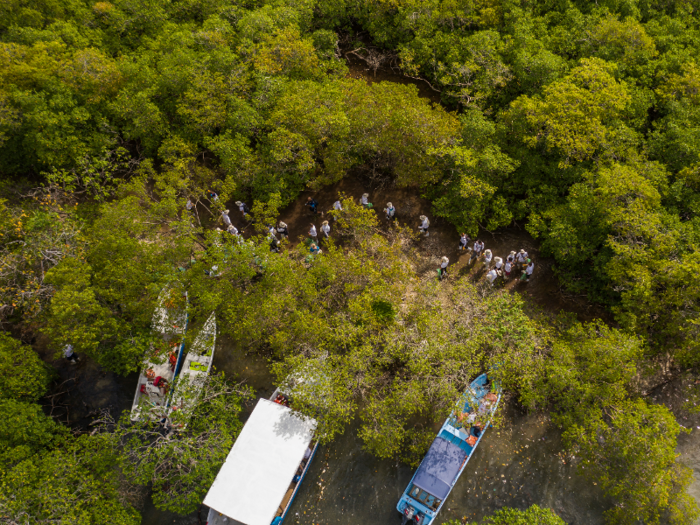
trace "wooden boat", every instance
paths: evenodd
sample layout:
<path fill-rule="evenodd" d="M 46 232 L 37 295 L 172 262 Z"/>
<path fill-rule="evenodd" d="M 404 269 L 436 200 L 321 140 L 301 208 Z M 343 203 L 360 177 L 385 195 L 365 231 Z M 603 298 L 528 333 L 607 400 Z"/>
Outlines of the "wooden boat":
<path fill-rule="evenodd" d="M 165 287 L 160 293 L 157 306 L 152 317 L 152 328 L 154 332 L 160 334 L 168 350 L 162 351 L 144 362 L 138 381 L 134 401 L 132 405 L 131 417 L 132 421 L 140 420 L 147 414 L 149 419 L 155 421 L 163 420 L 166 416 L 170 397 L 170 387 L 180 370 L 184 348 L 184 338 L 186 333 L 188 320 L 187 312 L 188 298 L 187 293 L 181 283 L 177 282 Z"/>
<path fill-rule="evenodd" d="M 190 347 L 183 362 L 181 369 L 173 390 L 168 410 L 168 425 L 177 430 L 183 430 L 189 421 L 202 389 L 206 378 L 211 370 L 216 344 L 216 314 L 212 312 Z"/>
<path fill-rule="evenodd" d="M 204 505 L 209 507 L 207 525 L 277 525 L 281 524 L 307 472 L 318 446 L 313 440 L 316 427 L 316 420 L 302 417 L 287 407 L 288 403 L 279 398 L 280 392 L 276 390 L 271 399 L 260 399 L 237 439 L 204 500 Z"/>
<path fill-rule="evenodd" d="M 486 374 L 482 374 L 471 383 L 442 427 L 423 460 L 397 504 L 397 509 L 403 516 L 403 525 L 412 520 L 417 525 L 428 525 L 434 523 L 437 515 L 483 437 L 498 406 L 501 396 L 501 389 L 489 383 Z M 480 423 L 483 428 L 479 431 L 476 427 Z"/>

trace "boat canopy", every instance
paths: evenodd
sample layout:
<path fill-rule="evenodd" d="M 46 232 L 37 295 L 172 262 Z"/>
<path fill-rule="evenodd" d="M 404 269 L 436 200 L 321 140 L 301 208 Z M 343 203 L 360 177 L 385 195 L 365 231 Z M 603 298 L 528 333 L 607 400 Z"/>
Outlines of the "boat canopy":
<path fill-rule="evenodd" d="M 422 462 L 413 480 L 413 484 L 442 500 L 447 496 L 456 477 L 460 470 L 463 463 L 467 457 L 467 453 L 459 447 L 438 436 L 433 442 Z"/>
<path fill-rule="evenodd" d="M 233 446 L 204 500 L 206 506 L 244 525 L 270 525 L 273 520 L 282 501 L 311 442 L 317 421 L 310 419 L 304 419 L 289 408 L 265 399 L 260 399 Z"/>

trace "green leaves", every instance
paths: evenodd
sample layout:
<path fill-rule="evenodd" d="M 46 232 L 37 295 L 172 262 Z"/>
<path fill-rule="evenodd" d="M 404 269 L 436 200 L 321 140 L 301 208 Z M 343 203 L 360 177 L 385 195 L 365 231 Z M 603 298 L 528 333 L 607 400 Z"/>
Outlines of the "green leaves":
<path fill-rule="evenodd" d="M 31 347 L 26 345 L 4 333 L 0 333 L 0 398 L 17 399 L 32 402 L 37 400 L 46 393 L 51 377 L 50 371 Z"/>
<path fill-rule="evenodd" d="M 615 65 L 599 59 L 582 59 L 579 66 L 563 79 L 545 87 L 541 98 L 522 97 L 512 103 L 511 112 L 515 118 L 527 121 L 528 129 L 522 139 L 531 149 L 542 143 L 548 150 L 556 149 L 561 156 L 560 167 L 565 167 L 573 161 L 580 161 L 589 159 L 597 152 L 608 147 L 611 131 L 610 126 L 626 107 L 630 99 L 624 84 L 617 81 L 614 76 Z"/>
<path fill-rule="evenodd" d="M 691 523 L 698 515 L 698 507 L 685 489 L 692 479 L 691 469 L 676 462 L 676 437 L 683 430 L 666 407 L 648 404 L 640 400 L 624 402 L 601 413 L 593 413 L 585 420 L 569 429 L 564 436 L 567 441 L 574 445 L 576 453 L 582 457 L 580 473 L 598 481 L 606 493 L 616 498 L 618 504 L 606 513 L 610 522 L 623 525 L 639 523 L 656 524 L 663 522 L 678 524 Z"/>

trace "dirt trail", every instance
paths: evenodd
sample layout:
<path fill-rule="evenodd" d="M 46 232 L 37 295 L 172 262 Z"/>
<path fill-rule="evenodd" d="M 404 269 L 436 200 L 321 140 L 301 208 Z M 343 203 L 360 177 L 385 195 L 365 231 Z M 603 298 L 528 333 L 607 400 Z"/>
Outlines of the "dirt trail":
<path fill-rule="evenodd" d="M 279 218 L 289 226 L 290 246 L 295 246 L 300 238 L 307 238 L 311 223 L 315 224 L 319 234 L 322 221 L 330 217 L 321 215 L 329 211 L 341 193 L 358 200 L 363 193 L 369 193 L 369 201 L 373 204 L 382 228 L 387 229 L 391 227 L 382 212 L 388 202 L 392 202 L 396 210 L 397 221 L 416 230 L 420 222 L 419 215 L 426 214 L 430 220 L 430 235 L 420 240 L 419 249 L 426 255 L 435 259 L 436 271 L 442 256 L 446 256 L 450 259 L 449 275 L 451 280 L 467 274 L 474 282 L 485 279 L 483 260 L 466 265 L 470 255 L 459 252 L 459 234 L 454 226 L 439 218 L 432 215 L 430 201 L 420 197 L 414 188 L 401 188 L 391 184 L 375 186 L 359 177 L 348 178 L 315 192 L 305 191 L 296 200 L 281 211 Z M 540 256 L 538 243 L 520 226 L 512 226 L 493 233 L 481 231 L 477 238 L 484 242 L 486 248 L 505 260 L 510 251 L 526 250 L 535 264 L 535 271 L 529 283 L 519 282 L 514 269 L 511 279 L 504 285 L 512 293 L 519 293 L 531 300 L 546 311 L 555 314 L 562 310 L 575 313 L 581 321 L 587 321 L 597 317 L 608 317 L 600 307 L 589 303 L 585 298 L 568 296 L 563 292 L 553 271 L 554 260 Z M 305 204 L 309 195 L 319 202 L 318 213 L 314 215 Z M 242 219 L 236 218 L 237 226 L 241 228 L 246 226 Z M 333 237 L 333 224 L 330 220 L 331 232 Z"/>

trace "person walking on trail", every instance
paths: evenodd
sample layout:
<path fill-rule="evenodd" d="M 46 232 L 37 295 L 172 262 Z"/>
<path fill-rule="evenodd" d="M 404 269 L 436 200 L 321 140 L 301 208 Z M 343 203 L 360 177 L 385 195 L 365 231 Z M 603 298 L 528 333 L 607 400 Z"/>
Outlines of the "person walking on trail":
<path fill-rule="evenodd" d="M 502 272 L 503 266 L 503 259 L 500 257 L 495 257 L 494 260 L 494 266 L 498 273 Z"/>
<path fill-rule="evenodd" d="M 63 350 L 63 354 L 64 358 L 74 365 L 80 360 L 80 358 L 77 353 L 75 353 L 71 344 L 67 344 Z"/>
<path fill-rule="evenodd" d="M 424 233 L 426 237 L 429 236 L 428 227 L 429 229 L 430 223 L 430 222 L 428 218 L 424 215 L 420 215 L 419 218 L 421 222 L 418 229 L 420 233 Z"/>
<path fill-rule="evenodd" d="M 488 269 L 490 267 L 492 260 L 493 257 L 492 253 L 490 249 L 486 249 L 484 252 L 484 267 Z"/>
<path fill-rule="evenodd" d="M 391 202 L 387 202 L 387 207 L 383 210 L 386 214 L 386 219 L 390 221 L 391 221 L 395 218 L 395 214 L 396 210 Z"/>
<path fill-rule="evenodd" d="M 222 212 L 222 219 L 225 227 L 227 228 L 232 225 L 232 223 L 229 215 L 230 211 L 231 210 L 226 209 L 226 210 Z"/>
<path fill-rule="evenodd" d="M 287 224 L 280 220 L 277 227 L 277 231 L 282 239 L 287 238 L 289 234 Z"/>
<path fill-rule="evenodd" d="M 474 256 L 475 260 L 479 258 L 484 248 L 484 243 L 481 241 L 477 239 L 474 243 L 473 248 Z"/>
<path fill-rule="evenodd" d="M 511 257 L 509 256 L 505 262 L 504 267 L 504 273 L 505 277 L 509 279 L 510 278 L 513 267 L 514 262 L 511 261 Z"/>
<path fill-rule="evenodd" d="M 219 197 L 217 193 L 212 190 L 209 190 L 208 192 L 208 196 L 211 202 L 217 202 L 219 199 Z"/>
<path fill-rule="evenodd" d="M 235 203 L 239 210 L 241 214 L 243 219 L 245 219 L 250 211 L 248 205 L 245 203 L 241 201 L 236 201 Z M 228 209 L 227 212 L 228 214 Z"/>
<path fill-rule="evenodd" d="M 460 237 L 459 245 L 458 249 L 461 251 L 466 251 L 467 249 L 467 245 L 469 241 L 469 237 L 466 233 L 462 233 Z"/>
<path fill-rule="evenodd" d="M 486 278 L 492 287 L 494 283 L 498 276 L 498 272 L 494 269 L 492 269 L 487 273 Z"/>
<path fill-rule="evenodd" d="M 232 224 L 228 226 L 227 231 L 231 234 L 235 236 L 239 236 L 240 235 L 238 229 Z"/>
<path fill-rule="evenodd" d="M 447 277 L 448 276 L 447 272 L 447 268 L 449 264 L 449 260 L 446 256 L 442 256 L 441 262 L 439 270 L 438 269 L 439 280 L 441 280 Z"/>
<path fill-rule="evenodd" d="M 368 193 L 364 193 L 361 197 L 360 202 L 361 205 L 366 208 L 370 208 L 372 206 L 370 202 L 368 201 L 369 195 Z"/>
<path fill-rule="evenodd" d="M 194 213 L 195 209 L 195 205 L 189 197 L 186 204 L 186 208 L 188 212 Z"/>
<path fill-rule="evenodd" d="M 308 206 L 310 210 L 313 214 L 317 214 L 318 204 L 318 202 L 310 196 L 308 196 L 306 204 L 305 202 L 305 206 Z"/>
<path fill-rule="evenodd" d="M 467 263 L 467 265 L 470 265 L 473 257 L 474 256 L 473 247 L 467 247 L 466 249 L 469 256 Z"/>
<path fill-rule="evenodd" d="M 279 241 L 274 237 L 272 237 L 270 241 L 270 251 L 274 253 L 279 253 L 280 251 L 279 245 Z"/>
<path fill-rule="evenodd" d="M 523 272 L 521 277 L 521 281 L 523 280 L 528 283 L 534 271 L 534 263 L 529 259 L 528 258 L 527 263 L 527 264 Z"/>
<path fill-rule="evenodd" d="M 326 240 L 327 239 L 328 239 L 331 230 L 328 221 L 323 221 L 321 227 L 321 231 L 324 235 Z"/>
<path fill-rule="evenodd" d="M 338 212 L 342 212 L 343 211 L 342 204 L 340 200 L 336 200 L 333 205 L 333 210 L 337 213 L 333 215 L 333 220 L 337 222 L 337 217 Z"/>
<path fill-rule="evenodd" d="M 516 256 L 516 263 L 525 265 L 528 261 L 528 253 L 523 249 L 521 249 Z"/>
<path fill-rule="evenodd" d="M 314 224 L 312 223 L 311 222 L 311 227 L 309 231 L 309 235 L 313 243 L 319 244 L 318 243 L 317 230 Z"/>

